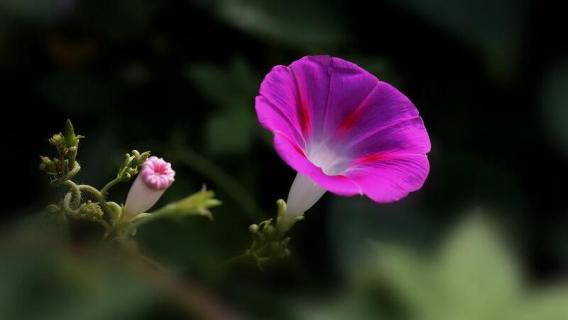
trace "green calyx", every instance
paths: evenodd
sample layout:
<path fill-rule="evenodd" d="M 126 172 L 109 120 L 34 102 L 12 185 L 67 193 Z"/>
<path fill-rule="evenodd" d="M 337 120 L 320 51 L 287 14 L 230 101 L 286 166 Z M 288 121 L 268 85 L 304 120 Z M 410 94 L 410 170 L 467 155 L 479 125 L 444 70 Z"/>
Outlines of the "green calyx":
<path fill-rule="evenodd" d="M 286 236 L 288 230 L 297 222 L 303 219 L 302 215 L 292 221 L 285 219 L 286 211 L 286 202 L 280 198 L 276 203 L 277 205 L 277 218 L 264 220 L 258 224 L 253 224 L 248 227 L 252 235 L 252 243 L 250 248 L 245 252 L 244 256 L 248 256 L 253 258 L 260 269 L 265 265 L 274 260 L 283 259 L 289 257 L 291 253 L 288 247 L 291 238 Z"/>

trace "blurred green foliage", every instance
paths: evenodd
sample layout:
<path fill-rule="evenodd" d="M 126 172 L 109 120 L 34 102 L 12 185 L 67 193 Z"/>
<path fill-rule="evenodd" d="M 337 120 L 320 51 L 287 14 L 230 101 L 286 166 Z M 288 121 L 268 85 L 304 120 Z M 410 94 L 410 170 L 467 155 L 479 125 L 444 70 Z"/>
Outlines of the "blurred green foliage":
<path fill-rule="evenodd" d="M 215 155 L 237 154 L 249 151 L 255 138 L 256 126 L 254 111 L 251 107 L 261 78 L 255 74 L 250 65 L 246 64 L 242 59 L 235 59 L 230 66 L 224 68 L 212 65 L 200 64 L 189 66 L 187 73 L 188 77 L 212 103 L 218 106 L 218 111 L 210 116 L 205 131 L 205 143 L 207 147 L 206 151 L 210 154 Z"/>
<path fill-rule="evenodd" d="M 317 2 L 301 1 L 293 3 L 282 0 L 271 1 L 253 0 L 220 0 L 214 1 L 216 12 L 228 23 L 244 31 L 272 42 L 306 50 L 315 50 L 333 47 L 346 41 L 348 37 L 348 31 L 337 11 L 333 10 L 337 7 L 336 1 L 330 1 L 324 6 Z"/>
<path fill-rule="evenodd" d="M 157 295 L 150 285 L 139 275 L 132 273 L 124 263 L 114 263 L 96 256 L 93 252 L 81 254 L 70 251 L 58 240 L 58 236 L 27 225 L 22 227 L 10 238 L 4 237 L 0 249 L 0 283 L 0 319 L 107 319 L 112 318 L 135 319 L 144 314 L 142 310 L 147 309 L 156 303 Z"/>
<path fill-rule="evenodd" d="M 318 309 L 305 308 L 306 319 L 344 319 L 353 317 L 360 319 L 536 319 L 561 320 L 568 314 L 568 288 L 557 286 L 538 288 L 527 286 L 517 260 L 493 226 L 478 209 L 466 217 L 436 248 L 428 250 L 418 250 L 407 245 L 380 242 L 374 244 L 373 254 L 368 255 L 365 263 L 360 263 L 350 270 L 351 285 L 343 295 L 328 302 Z"/>

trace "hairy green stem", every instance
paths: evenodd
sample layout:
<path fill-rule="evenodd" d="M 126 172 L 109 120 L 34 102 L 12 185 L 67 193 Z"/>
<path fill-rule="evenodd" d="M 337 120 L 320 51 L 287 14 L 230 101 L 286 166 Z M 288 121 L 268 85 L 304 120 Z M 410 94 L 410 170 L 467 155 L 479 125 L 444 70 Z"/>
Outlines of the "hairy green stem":
<path fill-rule="evenodd" d="M 250 252 L 246 252 L 238 256 L 233 257 L 222 263 L 221 268 L 223 269 L 227 269 L 236 265 L 247 262 L 248 261 L 254 261 L 254 257 Z"/>
<path fill-rule="evenodd" d="M 116 177 L 116 178 L 107 183 L 100 191 L 101 194 L 105 196 L 109 193 L 108 192 L 112 187 L 122 181 L 121 180 L 119 177 Z"/>
<path fill-rule="evenodd" d="M 73 193 L 71 192 L 69 192 L 65 194 L 63 201 L 63 207 L 64 211 L 72 216 L 77 217 L 78 215 L 78 207 L 76 208 L 72 208 L 70 203 L 71 203 L 73 197 Z"/>
<path fill-rule="evenodd" d="M 74 176 L 80 171 L 81 167 L 77 161 L 74 161 L 73 166 L 73 168 L 67 173 L 67 177 L 72 177 Z"/>
<path fill-rule="evenodd" d="M 154 212 L 153 213 L 145 216 L 134 220 L 126 227 L 125 232 L 127 235 L 131 234 L 139 227 L 149 222 L 162 218 L 162 217 L 171 213 L 175 210 L 175 206 L 171 205 L 167 205 Z"/>
<path fill-rule="evenodd" d="M 74 182 L 70 180 L 67 180 L 63 183 L 70 188 L 70 191 L 72 195 L 73 203 L 75 208 L 78 208 L 80 204 L 81 196 L 81 192 L 78 187 Z"/>
<path fill-rule="evenodd" d="M 107 204 L 105 195 L 100 191 L 93 187 L 89 185 L 78 185 L 71 180 L 67 180 L 63 183 L 69 187 L 71 191 L 65 195 L 64 202 L 63 202 L 65 210 L 71 213 L 76 215 L 78 213 L 77 209 L 72 209 L 69 204 L 73 198 L 76 202 L 76 208 L 80 205 L 81 192 L 86 192 L 92 195 L 101 206 L 104 212 L 110 217 L 112 216 L 111 210 Z M 107 229 L 107 232 L 111 228 L 110 224 L 102 219 L 96 220 Z"/>
<path fill-rule="evenodd" d="M 74 197 L 73 193 L 74 193 L 73 189 L 64 196 L 63 203 L 62 207 L 66 214 L 76 219 L 84 219 L 84 217 L 80 216 L 79 213 L 78 207 L 76 208 L 72 208 L 70 203 Z M 97 219 L 93 220 L 87 219 L 87 220 L 96 222 L 98 223 L 105 228 L 105 237 L 109 234 L 111 229 L 111 225 L 102 219 Z M 80 193 L 79 196 L 80 198 Z"/>
<path fill-rule="evenodd" d="M 79 190 L 83 192 L 87 192 L 94 196 L 97 201 L 101 202 L 101 204 L 104 202 L 106 202 L 106 198 L 103 193 L 98 190 L 95 188 L 89 185 L 78 185 Z"/>

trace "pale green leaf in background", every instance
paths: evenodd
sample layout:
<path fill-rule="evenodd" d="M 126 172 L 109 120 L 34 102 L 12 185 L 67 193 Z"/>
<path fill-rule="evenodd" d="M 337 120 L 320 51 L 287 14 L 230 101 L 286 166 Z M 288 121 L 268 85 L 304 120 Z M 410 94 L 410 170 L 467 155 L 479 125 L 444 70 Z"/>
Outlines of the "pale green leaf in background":
<path fill-rule="evenodd" d="M 230 24 L 244 31 L 269 41 L 302 49 L 313 50 L 324 48 L 332 48 L 339 44 L 344 43 L 348 37 L 348 32 L 338 12 L 334 10 L 334 2 L 329 2 L 324 6 L 308 1 L 292 1 L 280 0 L 274 1 L 252 0 L 222 0 L 217 2 L 217 9 L 220 16 Z"/>

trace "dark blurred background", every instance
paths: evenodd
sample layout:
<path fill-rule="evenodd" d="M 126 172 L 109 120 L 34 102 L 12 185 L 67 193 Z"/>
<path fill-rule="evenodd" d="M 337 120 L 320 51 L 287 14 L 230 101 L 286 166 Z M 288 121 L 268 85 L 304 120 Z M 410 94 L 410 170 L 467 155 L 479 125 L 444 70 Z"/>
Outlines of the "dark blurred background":
<path fill-rule="evenodd" d="M 532 284 L 553 281 L 568 276 L 568 203 L 566 199 L 568 175 L 568 49 L 562 4 L 535 0 L 480 0 L 314 1 L 177 0 L 0 0 L 0 105 L 2 109 L 2 156 L 3 206 L 0 230 L 5 230 L 45 206 L 55 194 L 38 168 L 38 156 L 49 152 L 47 140 L 53 132 L 61 131 L 66 118 L 72 119 L 78 132 L 86 136 L 78 156 L 83 168 L 78 181 L 101 186 L 113 177 L 124 153 L 132 149 L 149 150 L 172 161 L 178 178 L 161 203 L 195 192 L 204 184 L 216 191 L 224 206 L 214 209 L 215 223 L 198 218 L 157 222 L 140 231 L 142 244 L 150 254 L 182 274 L 196 278 L 238 310 L 260 318 L 293 318 L 281 296 L 330 294 L 345 286 L 344 276 L 358 267 L 370 240 L 400 243 L 417 249 L 434 243 L 474 207 L 499 223 Z M 275 214 L 274 200 L 285 197 L 295 174 L 274 152 L 269 134 L 259 127 L 253 107 L 260 81 L 273 65 L 289 63 L 308 54 L 329 54 L 351 60 L 403 91 L 418 106 L 432 139 L 431 173 L 423 189 L 396 204 L 378 205 L 362 198 L 342 198 L 328 194 L 295 229 L 292 244 L 295 259 L 287 269 L 257 273 L 250 270 L 228 275 L 223 284 L 210 273 L 213 265 L 244 250 L 250 241 L 246 226 Z M 144 316 L 179 315 L 165 303 L 158 303 Z M 110 198 L 122 203 L 129 185 L 119 185 Z M 37 301 L 23 294 L 13 301 Z M 125 311 L 124 316 L 112 318 L 143 317 Z M 137 299 L 133 309 L 144 310 Z"/>

